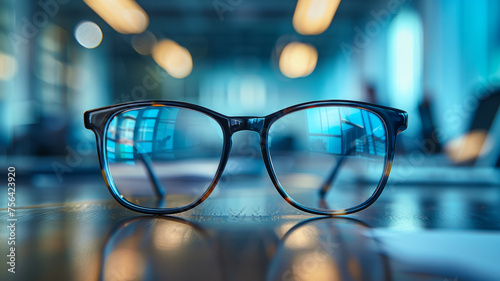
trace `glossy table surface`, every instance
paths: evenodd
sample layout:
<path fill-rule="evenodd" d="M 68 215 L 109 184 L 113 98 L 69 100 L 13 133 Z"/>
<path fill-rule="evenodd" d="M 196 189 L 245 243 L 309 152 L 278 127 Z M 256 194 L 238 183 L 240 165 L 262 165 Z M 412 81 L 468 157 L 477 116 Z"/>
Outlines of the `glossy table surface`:
<path fill-rule="evenodd" d="M 9 273 L 5 261 L 0 280 L 345 280 L 498 280 L 500 256 L 500 187 L 494 184 L 405 184 L 399 185 L 389 184 L 377 202 L 366 210 L 352 215 L 340 217 L 323 217 L 310 215 L 295 209 L 279 196 L 267 176 L 229 176 L 205 202 L 190 211 L 173 216 L 146 216 L 127 210 L 113 201 L 99 175 L 90 173 L 67 175 L 61 183 L 46 175 L 33 176 L 18 185 L 16 191 L 16 274 Z M 6 262 L 9 251 L 7 240 L 9 230 L 4 226 L 1 231 L 0 251 Z M 5 207 L 0 216 L 6 226 L 9 216 Z M 1 202 L 7 202 L 7 191 L 0 195 Z"/>

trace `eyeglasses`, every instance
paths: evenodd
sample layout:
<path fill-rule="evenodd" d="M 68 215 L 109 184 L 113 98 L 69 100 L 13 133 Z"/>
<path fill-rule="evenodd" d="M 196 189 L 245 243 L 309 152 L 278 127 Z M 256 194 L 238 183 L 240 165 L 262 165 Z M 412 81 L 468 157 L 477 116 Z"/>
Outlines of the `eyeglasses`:
<path fill-rule="evenodd" d="M 244 130 L 254 131 L 260 134 L 260 148 L 267 171 L 276 189 L 285 200 L 298 209 L 315 214 L 332 215 L 348 214 L 359 211 L 371 205 L 380 195 L 387 181 L 393 160 L 396 135 L 407 129 L 408 115 L 402 110 L 360 102 L 331 100 L 310 102 L 293 106 L 263 117 L 229 117 L 197 105 L 170 101 L 143 101 L 120 104 L 87 111 L 84 115 L 85 127 L 95 133 L 101 170 L 105 181 L 113 197 L 124 206 L 135 211 L 152 214 L 171 214 L 185 211 L 195 207 L 206 199 L 214 189 L 221 177 L 227 162 L 231 147 L 231 137 L 236 132 Z"/>

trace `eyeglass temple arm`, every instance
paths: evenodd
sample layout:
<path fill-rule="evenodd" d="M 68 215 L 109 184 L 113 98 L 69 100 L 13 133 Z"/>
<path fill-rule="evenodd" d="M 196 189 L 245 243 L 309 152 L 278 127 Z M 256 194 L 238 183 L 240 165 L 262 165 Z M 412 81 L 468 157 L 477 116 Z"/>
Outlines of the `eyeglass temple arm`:
<path fill-rule="evenodd" d="M 332 170 L 329 176 L 321 186 L 319 192 L 320 198 L 324 198 L 326 194 L 330 189 L 332 184 L 338 173 L 341 167 L 345 161 L 347 156 L 351 155 L 355 150 L 357 146 L 352 146 L 347 150 L 346 154 L 341 155 L 340 158 Z"/>
<path fill-rule="evenodd" d="M 136 146 L 134 143 L 133 148 L 145 165 L 148 175 L 149 179 L 153 186 L 157 197 L 162 201 L 165 195 L 166 194 L 165 189 L 159 180 L 156 176 L 153 170 L 152 164 L 150 158 L 146 154 L 138 150 Z"/>
<path fill-rule="evenodd" d="M 347 156 L 351 155 L 356 149 L 356 145 L 354 145 L 349 148 L 346 152 L 346 153 L 341 156 L 339 160 L 336 164 L 326 181 L 321 185 L 319 193 L 320 194 L 320 198 L 324 198 L 326 194 L 330 189 L 332 184 L 338 173 L 341 167 L 345 161 Z M 371 136 L 375 139 L 380 139 L 380 138 L 373 136 Z M 363 143 L 366 142 L 366 139 L 362 139 Z"/>

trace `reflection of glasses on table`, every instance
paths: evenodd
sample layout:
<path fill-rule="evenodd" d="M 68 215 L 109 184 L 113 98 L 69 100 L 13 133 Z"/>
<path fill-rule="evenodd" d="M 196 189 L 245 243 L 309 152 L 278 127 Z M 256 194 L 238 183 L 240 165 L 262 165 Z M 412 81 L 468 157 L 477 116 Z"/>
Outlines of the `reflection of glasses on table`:
<path fill-rule="evenodd" d="M 406 129 L 408 120 L 407 113 L 397 109 L 359 102 L 347 101 L 316 101 L 293 106 L 263 117 L 229 117 L 196 105 L 169 101 L 143 101 L 121 104 L 87 111 L 84 115 L 85 126 L 96 134 L 98 152 L 103 176 L 111 193 L 116 200 L 127 208 L 140 212 L 154 214 L 166 214 L 182 212 L 197 206 L 208 197 L 221 177 L 231 149 L 231 136 L 236 132 L 244 130 L 254 131 L 260 134 L 260 147 L 264 162 L 273 184 L 286 201 L 298 209 L 311 213 L 337 215 L 357 212 L 371 205 L 381 193 L 387 181 L 393 158 L 396 135 Z"/>

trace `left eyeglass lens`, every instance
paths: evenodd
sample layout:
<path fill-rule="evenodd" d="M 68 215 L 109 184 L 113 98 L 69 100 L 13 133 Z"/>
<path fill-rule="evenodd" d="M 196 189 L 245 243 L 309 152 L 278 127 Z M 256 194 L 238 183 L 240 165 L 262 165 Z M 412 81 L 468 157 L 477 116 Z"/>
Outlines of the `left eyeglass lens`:
<path fill-rule="evenodd" d="M 209 187 L 213 180 L 221 160 L 223 148 L 223 133 L 219 124 L 212 118 L 200 112 L 184 108 L 161 106 L 150 106 L 122 112 L 114 116 L 108 125 L 105 136 L 105 154 L 111 180 L 117 190 L 119 196 L 131 203 L 139 206 L 158 209 L 169 209 L 187 206 L 199 200 Z"/>

